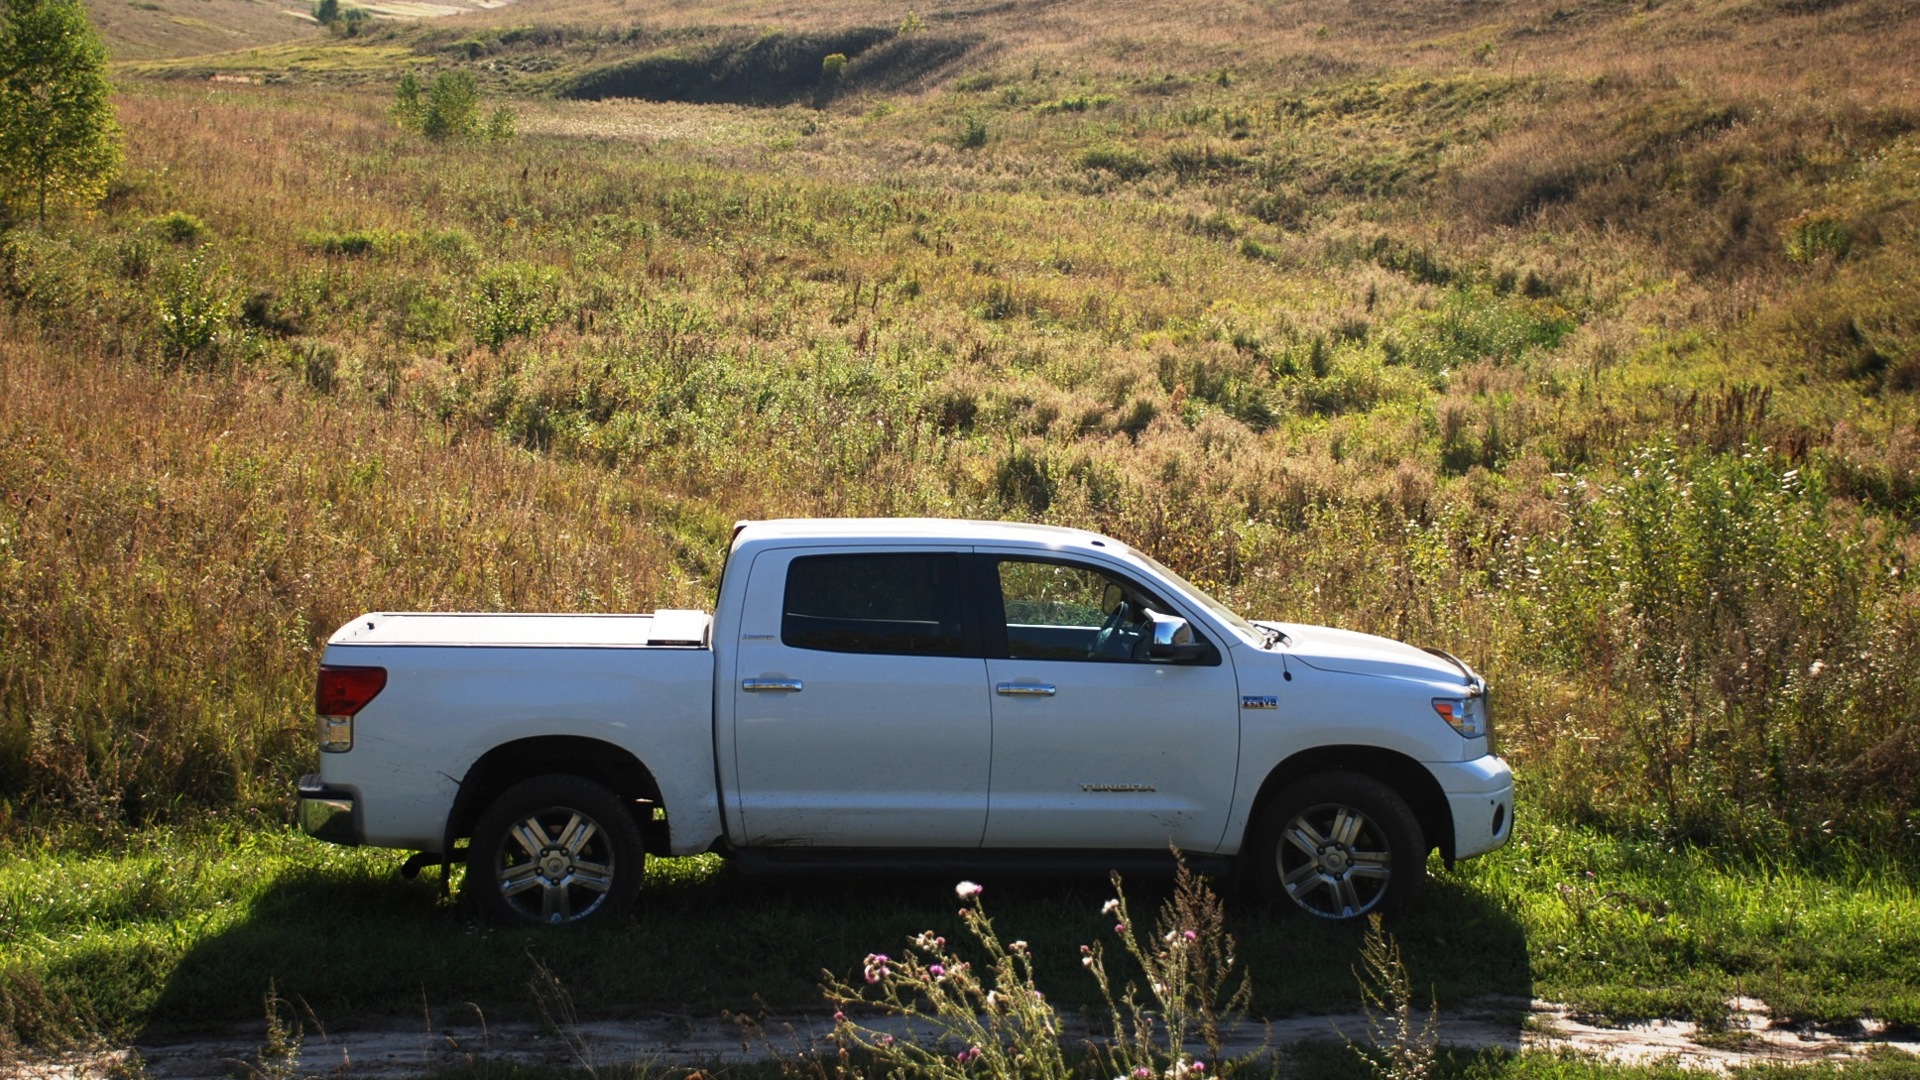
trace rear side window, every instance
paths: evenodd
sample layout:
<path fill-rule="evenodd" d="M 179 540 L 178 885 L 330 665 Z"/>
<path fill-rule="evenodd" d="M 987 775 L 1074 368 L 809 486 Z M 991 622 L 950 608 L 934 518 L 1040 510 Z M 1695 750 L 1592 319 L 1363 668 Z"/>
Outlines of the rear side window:
<path fill-rule="evenodd" d="M 836 652 L 964 656 L 963 579 L 960 557 L 953 554 L 888 553 L 808 556 L 794 559 L 789 565 L 782 617 L 782 642 L 789 647 Z"/>

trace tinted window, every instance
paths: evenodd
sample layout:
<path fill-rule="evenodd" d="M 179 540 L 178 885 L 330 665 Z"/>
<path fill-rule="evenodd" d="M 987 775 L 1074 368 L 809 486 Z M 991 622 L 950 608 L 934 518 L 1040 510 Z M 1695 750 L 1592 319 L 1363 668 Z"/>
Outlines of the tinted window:
<path fill-rule="evenodd" d="M 782 621 L 782 642 L 790 647 L 841 652 L 959 656 L 964 654 L 961 560 L 953 554 L 862 554 L 797 557 L 789 566 Z"/>

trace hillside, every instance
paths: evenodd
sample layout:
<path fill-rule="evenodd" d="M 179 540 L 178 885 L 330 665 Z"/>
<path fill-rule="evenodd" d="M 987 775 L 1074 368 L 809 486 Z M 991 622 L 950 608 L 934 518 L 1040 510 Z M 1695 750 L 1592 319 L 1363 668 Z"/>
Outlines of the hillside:
<path fill-rule="evenodd" d="M 317 640 L 365 607 L 620 609 L 704 602 L 731 520 L 777 514 L 945 514 L 1039 519 L 1099 528 L 1141 545 L 1247 611 L 1406 636 L 1472 657 L 1499 687 L 1501 737 L 1539 813 L 1751 849 L 1920 851 L 1914 548 L 1920 338 L 1915 216 L 1920 25 L 1908 0 L 1721 2 L 1222 3 L 1205 11 L 1147 0 L 822 6 L 541 0 L 367 34 L 123 66 L 127 171 L 100 215 L 7 234 L 0 283 L 0 822 L 173 820 L 237 806 L 278 814 L 308 755 L 305 699 Z M 397 128 L 386 114 L 399 75 L 464 69 L 520 113 L 514 141 L 440 146 Z"/>

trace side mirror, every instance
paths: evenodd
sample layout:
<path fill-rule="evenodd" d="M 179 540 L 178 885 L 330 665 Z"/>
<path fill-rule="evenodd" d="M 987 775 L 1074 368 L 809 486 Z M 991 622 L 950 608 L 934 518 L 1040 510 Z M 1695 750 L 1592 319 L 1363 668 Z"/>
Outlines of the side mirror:
<path fill-rule="evenodd" d="M 1179 663 L 1204 661 L 1212 655 L 1212 646 L 1204 641 L 1196 641 L 1188 621 L 1181 617 L 1162 614 L 1150 610 L 1146 612 L 1149 625 L 1150 640 L 1148 651 L 1148 658 Z"/>

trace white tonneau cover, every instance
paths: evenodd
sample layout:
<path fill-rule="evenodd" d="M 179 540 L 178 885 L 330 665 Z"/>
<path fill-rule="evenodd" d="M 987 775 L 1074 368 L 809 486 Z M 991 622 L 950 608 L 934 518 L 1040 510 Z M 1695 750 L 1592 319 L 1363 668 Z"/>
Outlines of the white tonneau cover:
<path fill-rule="evenodd" d="M 712 619 L 708 612 L 689 610 L 664 610 L 648 615 L 428 613 L 368 613 L 348 623 L 329 640 L 332 645 L 367 646 L 506 647 L 706 647 Z"/>

